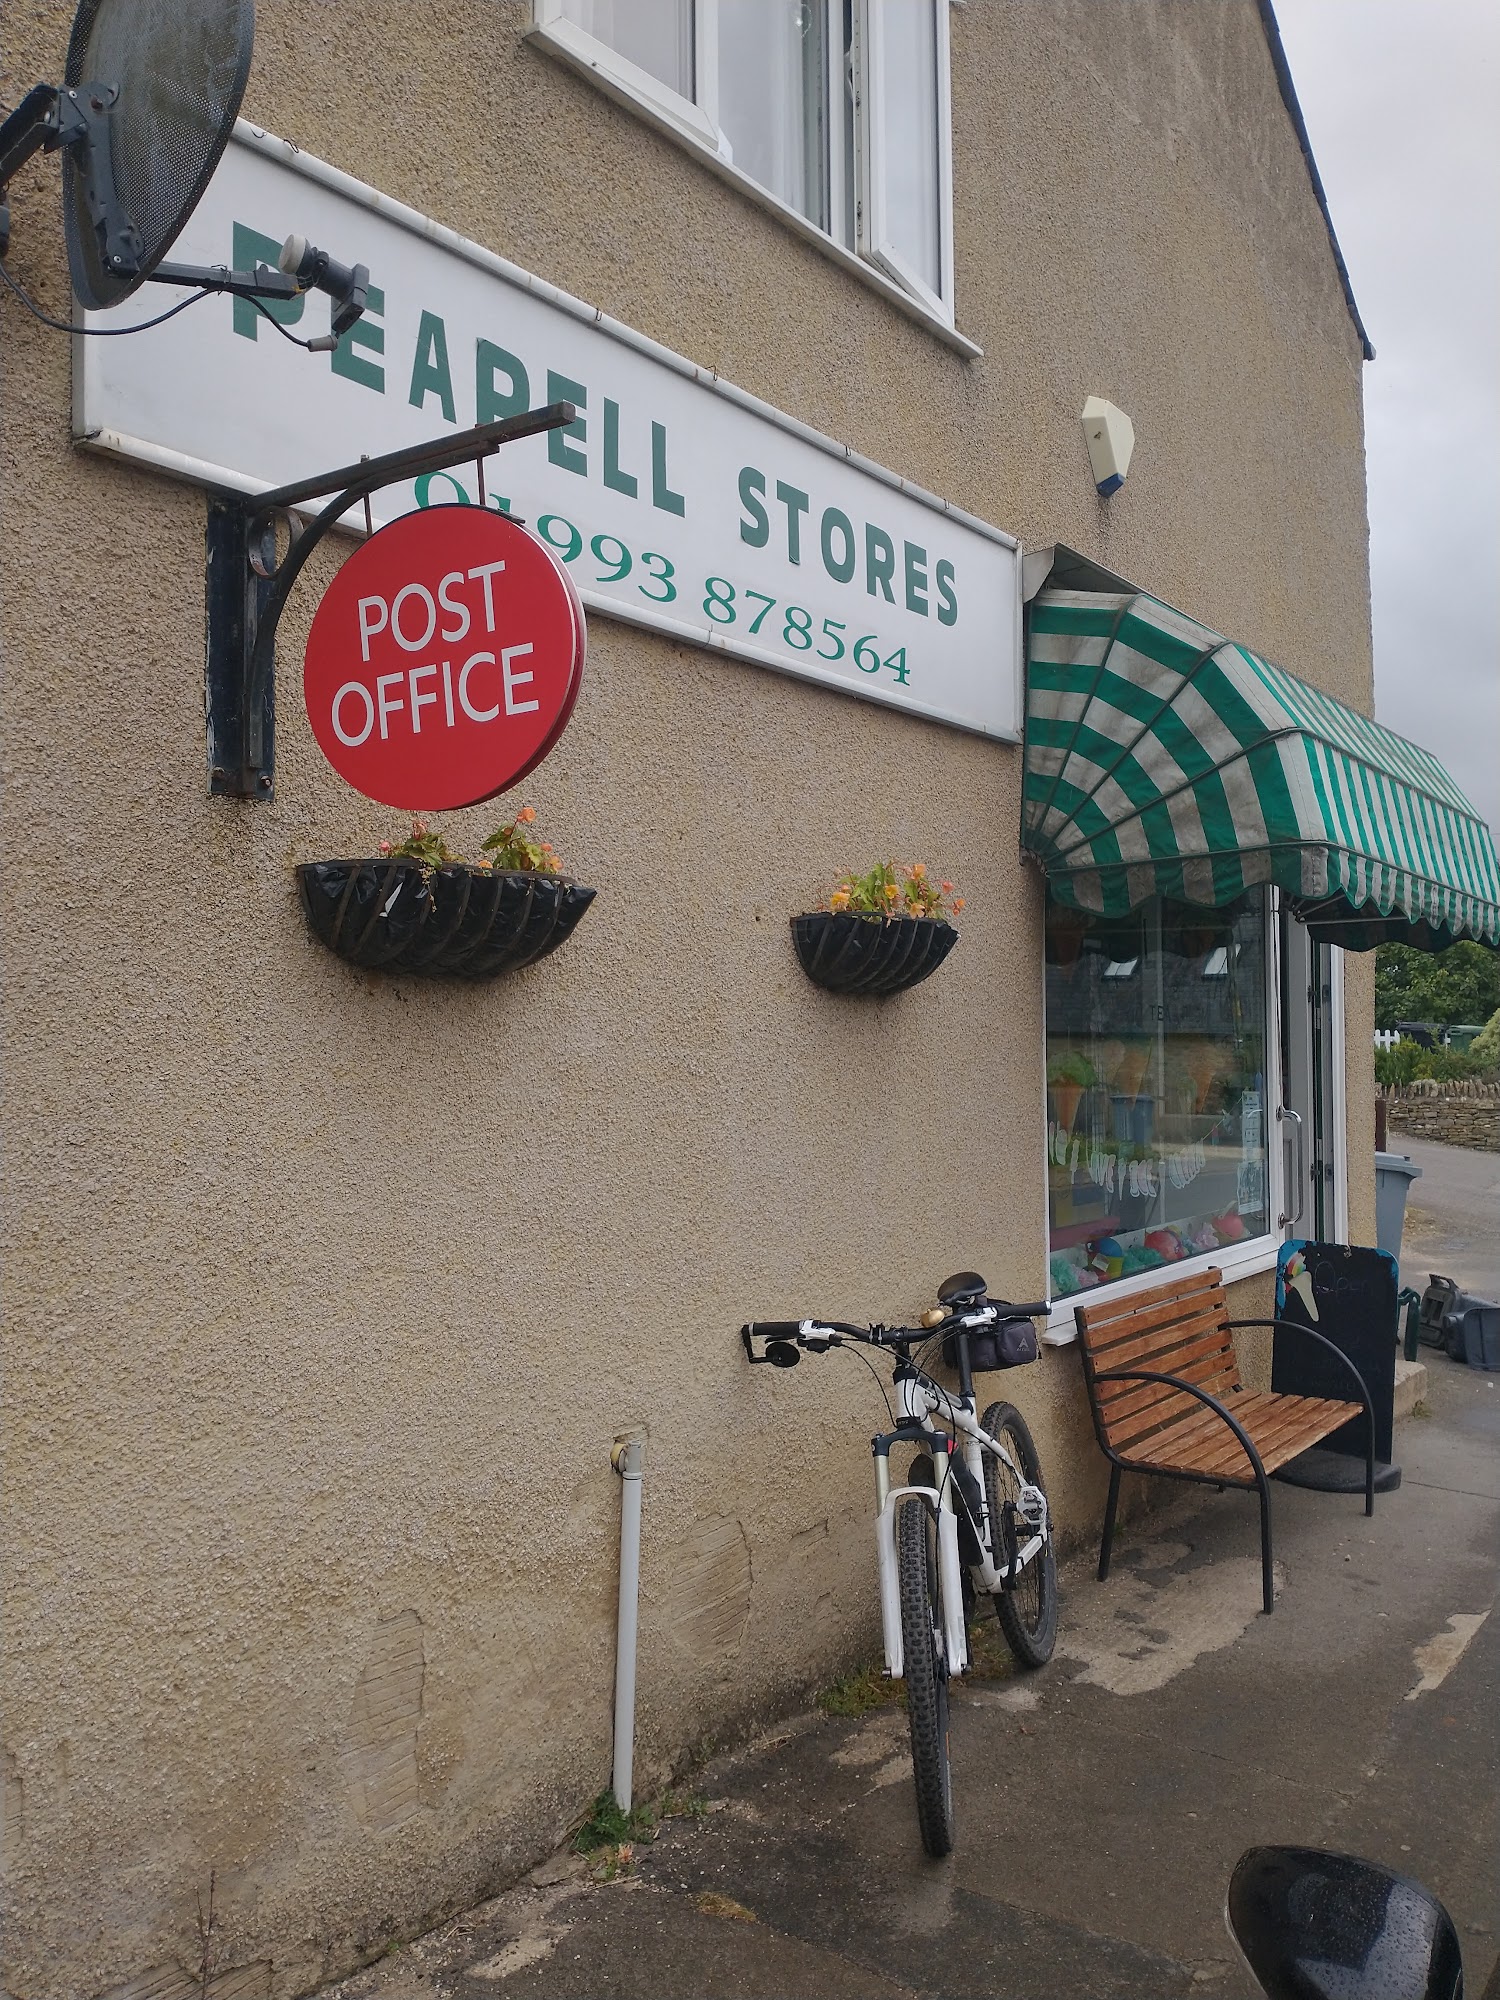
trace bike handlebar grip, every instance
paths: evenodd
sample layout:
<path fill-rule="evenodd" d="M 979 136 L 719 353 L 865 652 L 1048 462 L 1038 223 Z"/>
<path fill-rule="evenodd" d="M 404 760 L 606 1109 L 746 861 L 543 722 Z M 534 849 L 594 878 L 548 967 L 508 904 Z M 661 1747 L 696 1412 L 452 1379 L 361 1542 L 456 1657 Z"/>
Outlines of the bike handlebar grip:
<path fill-rule="evenodd" d="M 749 1323 L 741 1330 L 752 1338 L 795 1340 L 801 1329 L 802 1321 L 766 1321 Z"/>
<path fill-rule="evenodd" d="M 990 1300 L 998 1311 L 1007 1316 L 1034 1318 L 1050 1315 L 1052 1308 L 1050 1301 L 1014 1304 L 1004 1301 Z"/>

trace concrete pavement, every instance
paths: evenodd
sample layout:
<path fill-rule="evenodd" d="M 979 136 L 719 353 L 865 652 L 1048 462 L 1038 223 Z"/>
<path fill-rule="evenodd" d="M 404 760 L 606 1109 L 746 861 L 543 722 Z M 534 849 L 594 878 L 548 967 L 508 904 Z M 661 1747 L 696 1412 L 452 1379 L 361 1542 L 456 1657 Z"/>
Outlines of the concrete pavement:
<path fill-rule="evenodd" d="M 1414 1874 L 1441 1894 L 1459 1926 L 1472 1992 L 1490 1973 L 1500 1926 L 1496 1719 L 1500 1712 L 1500 1617 L 1493 1615 L 1500 1547 L 1500 1392 L 1495 1378 L 1440 1362 L 1430 1369 L 1427 1409 L 1396 1432 L 1405 1485 L 1365 1519 L 1358 1501 L 1279 1486 L 1274 1493 L 1280 1594 L 1274 1616 L 1260 1615 L 1254 1502 L 1241 1493 L 1186 1497 L 1136 1523 L 1103 1587 L 1082 1560 L 1064 1575 L 1057 1658 L 1038 1675 L 1013 1675 L 998 1644 L 986 1649 L 992 1671 L 956 1689 L 952 1733 L 959 1835 L 956 1855 L 934 1864 L 918 1846 L 902 1710 L 888 1703 L 856 1718 L 800 1717 L 690 1779 L 698 1814 L 672 1820 L 607 1883 L 564 1853 L 516 1888 L 332 1990 L 326 2000 L 671 2000 L 671 1996 L 1026 1996 L 1249 1997 L 1221 1920 L 1225 1885 L 1238 1853 L 1256 1841 L 1293 1841 L 1357 1851 Z"/>

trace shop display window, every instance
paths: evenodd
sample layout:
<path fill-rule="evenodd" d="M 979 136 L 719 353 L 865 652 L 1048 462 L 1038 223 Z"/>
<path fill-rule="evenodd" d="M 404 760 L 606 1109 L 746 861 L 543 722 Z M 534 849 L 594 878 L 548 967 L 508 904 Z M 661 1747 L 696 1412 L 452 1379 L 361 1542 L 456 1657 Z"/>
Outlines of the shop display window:
<path fill-rule="evenodd" d="M 1046 922 L 1047 1148 L 1051 1292 L 1060 1298 L 1183 1259 L 1222 1251 L 1267 1233 L 1270 1227 L 1266 1129 L 1268 1021 L 1266 896 L 1258 889 L 1221 909 L 1202 909 L 1157 898 L 1124 919 L 1098 919 L 1049 900 Z"/>

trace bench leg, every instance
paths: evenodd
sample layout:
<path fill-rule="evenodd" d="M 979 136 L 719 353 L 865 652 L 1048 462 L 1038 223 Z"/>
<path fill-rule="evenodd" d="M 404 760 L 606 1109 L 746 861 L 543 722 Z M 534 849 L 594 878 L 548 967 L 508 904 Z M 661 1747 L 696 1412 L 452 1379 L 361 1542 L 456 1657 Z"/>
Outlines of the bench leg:
<path fill-rule="evenodd" d="M 1098 1569 L 1098 1580 L 1102 1582 L 1107 1579 L 1110 1565 L 1111 1549 L 1115 1526 L 1122 1471 L 1118 1465 L 1112 1465 L 1110 1485 L 1105 1516 Z"/>
<path fill-rule="evenodd" d="M 1261 1525 L 1263 1598 L 1263 1610 L 1268 1616 L 1274 1609 L 1273 1553 L 1269 1485 L 1263 1473 L 1258 1476 L 1258 1485 Z"/>

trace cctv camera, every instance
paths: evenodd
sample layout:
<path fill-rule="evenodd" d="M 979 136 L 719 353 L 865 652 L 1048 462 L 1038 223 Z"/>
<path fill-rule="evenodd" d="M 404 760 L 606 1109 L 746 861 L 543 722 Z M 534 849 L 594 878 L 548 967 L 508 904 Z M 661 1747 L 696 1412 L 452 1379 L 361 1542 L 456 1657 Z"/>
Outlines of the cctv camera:
<path fill-rule="evenodd" d="M 1104 399 L 1091 395 L 1086 400 L 1081 416 L 1093 476 L 1100 496 L 1107 497 L 1117 491 L 1125 481 L 1134 447 L 1134 427 L 1128 415 Z"/>

